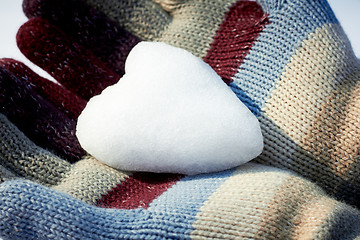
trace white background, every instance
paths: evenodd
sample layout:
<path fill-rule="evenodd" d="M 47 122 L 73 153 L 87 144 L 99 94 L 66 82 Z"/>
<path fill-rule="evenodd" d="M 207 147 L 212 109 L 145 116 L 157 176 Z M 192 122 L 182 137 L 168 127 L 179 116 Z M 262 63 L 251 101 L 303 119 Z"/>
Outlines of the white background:
<path fill-rule="evenodd" d="M 49 75 L 33 64 L 26 59 L 17 48 L 15 37 L 18 29 L 27 19 L 23 13 L 21 5 L 23 0 L 0 0 L 0 58 L 7 57 L 22 61 L 34 70 L 41 75 L 49 78 Z M 330 3 L 334 11 L 351 41 L 356 54 L 360 59 L 360 0 L 329 0 Z"/>

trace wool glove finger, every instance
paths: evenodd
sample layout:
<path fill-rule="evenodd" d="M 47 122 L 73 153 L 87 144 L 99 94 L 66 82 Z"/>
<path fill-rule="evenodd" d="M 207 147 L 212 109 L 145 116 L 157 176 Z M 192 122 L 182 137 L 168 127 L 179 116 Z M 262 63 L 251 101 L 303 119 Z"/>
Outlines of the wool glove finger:
<path fill-rule="evenodd" d="M 63 86 L 83 99 L 88 100 L 93 96 L 99 94 L 106 87 L 115 83 L 119 80 L 120 76 L 109 68 L 88 50 L 78 44 L 64 33 L 60 29 L 43 19 L 37 18 L 33 18 L 20 27 L 17 34 L 17 40 L 18 46 L 24 55 L 51 75 Z"/>
<path fill-rule="evenodd" d="M 87 49 L 91 50 L 92 53 L 120 76 L 124 75 L 124 64 L 129 51 L 141 40 L 122 28 L 115 22 L 111 20 L 104 14 L 82 1 L 75 0 L 53 1 L 46 0 L 42 1 L 23 0 L 23 10 L 25 14 L 29 19 L 38 17 L 48 21 L 57 27 L 68 36 L 75 40 L 79 44 Z"/>
<path fill-rule="evenodd" d="M 360 235 L 360 211 L 327 196 L 322 189 L 310 182 L 287 171 L 256 164 L 248 163 L 236 169 L 217 173 L 187 177 L 162 194 L 147 207 L 127 210 L 97 208 L 86 204 L 69 196 L 30 182 L 15 180 L 6 182 L 0 185 L 0 232 L 2 237 L 6 239 L 29 239 L 33 238 L 42 239 L 114 239 L 185 239 L 189 238 L 202 239 L 235 239 L 239 238 L 260 239 L 354 239 Z"/>
<path fill-rule="evenodd" d="M 27 135 L 32 141 L 41 146 L 52 151 L 56 154 L 67 159 L 68 161 L 73 162 L 78 160 L 87 153 L 81 147 L 75 134 L 76 126 L 76 121 L 60 110 L 36 91 L 40 88 L 34 85 L 29 83 L 26 77 L 20 79 L 0 66 L 0 89 L 2 93 L 0 97 L 0 112 L 17 125 L 19 129 Z"/>
<path fill-rule="evenodd" d="M 71 118 L 76 120 L 86 105 L 86 101 L 68 90 L 60 85 L 54 82 L 40 76 L 34 72 L 28 67 L 23 63 L 13 59 L 8 58 L 0 59 L 0 67 L 5 69 L 16 77 L 29 85 L 36 90 L 37 93 L 47 99 L 52 103 L 59 109 L 67 114 Z"/>

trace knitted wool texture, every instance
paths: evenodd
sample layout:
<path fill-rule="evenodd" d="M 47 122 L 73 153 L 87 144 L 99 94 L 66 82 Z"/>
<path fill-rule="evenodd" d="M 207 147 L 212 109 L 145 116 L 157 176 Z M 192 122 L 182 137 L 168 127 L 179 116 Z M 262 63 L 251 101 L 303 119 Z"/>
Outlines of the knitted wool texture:
<path fill-rule="evenodd" d="M 358 116 L 356 87 L 359 76 L 359 67 L 346 38 L 325 1 L 300 1 L 275 2 L 259 1 L 260 6 L 252 2 L 209 2 L 205 4 L 177 1 L 160 1 L 156 4 L 146 1 L 129 2 L 121 1 L 121 8 L 111 8 L 112 1 L 99 3 L 86 1 L 113 19 L 106 26 L 120 25 L 129 31 L 122 31 L 136 41 L 115 42 L 114 49 L 124 46 L 128 49 L 139 39 L 161 40 L 186 49 L 201 57 L 215 69 L 260 120 L 265 138 L 265 152 L 255 161 L 291 170 L 316 182 L 322 189 L 307 180 L 287 171 L 256 164 L 249 164 L 225 172 L 189 177 L 174 175 L 135 173 L 123 173 L 112 169 L 81 153 L 76 164 L 70 164 L 52 153 L 68 145 L 48 144 L 54 140 L 34 142 L 53 133 L 37 135 L 38 129 L 46 129 L 43 121 L 35 121 L 33 134 L 21 129 L 22 112 L 33 113 L 36 104 L 41 110 L 47 106 L 51 113 L 59 112 L 59 107 L 41 91 L 42 87 L 27 74 L 17 75 L 19 68 L 11 64 L 2 67 L 12 71 L 1 71 L 2 86 L 15 85 L 25 79 L 33 82 L 16 98 L 18 103 L 24 102 L 23 96 L 37 96 L 34 104 L 29 104 L 29 109 L 11 116 L 8 105 L 4 104 L 8 98 L 4 96 L 1 120 L 1 151 L 1 180 L 11 179 L 15 176 L 24 177 L 55 189 L 55 191 L 26 181 L 8 181 L 0 185 L 0 216 L 3 221 L 0 225 L 0 235 L 9 239 L 53 238 L 95 239 L 128 238 L 213 238 L 224 239 L 237 238 L 302 239 L 306 238 L 321 239 L 354 238 L 359 235 L 359 211 L 328 196 L 323 192 L 357 205 L 358 191 Z M 36 18 L 31 20 L 18 39 L 30 40 L 23 51 L 33 55 L 33 60 L 46 69 L 69 89 L 86 99 L 104 86 L 80 89 L 79 85 L 86 85 L 83 68 L 76 69 L 84 51 L 99 59 L 106 58 L 86 45 L 87 35 L 82 40 L 56 22 L 64 11 L 51 11 L 47 1 L 33 1 L 33 13 L 59 26 L 60 30 L 43 19 Z M 111 64 L 90 59 L 84 66 L 102 65 L 98 69 L 109 69 L 92 72 L 95 76 L 121 74 L 121 64 Z M 63 39 L 76 39 L 80 44 L 70 51 L 73 61 L 69 61 L 65 56 L 75 43 L 64 40 L 64 45 L 52 40 L 61 31 L 66 32 Z M 89 203 L 120 210 L 96 208 L 74 199 L 65 193 Z M 26 37 L 26 29 L 31 29 L 32 34 L 41 33 L 34 41 Z M 65 108 L 64 112 L 70 122 L 76 120 Z M 49 49 L 58 49 L 60 54 L 48 54 Z M 77 18 L 81 20 L 81 11 L 73 10 Z M 19 89 L 5 87 L 10 92 L 16 93 Z M 33 119 L 45 119 L 34 115 L 27 115 Z M 76 81 L 67 77 L 66 69 Z M 193 24 L 189 23 L 190 17 L 196 18 Z M 56 48 L 43 47 L 55 43 Z M 77 1 L 62 1 L 66 3 L 82 3 Z M 94 35 L 88 42 L 96 42 Z M 55 71 L 54 66 L 66 71 Z M 103 31 L 112 33 L 112 27 Z M 55 65 L 62 56 L 61 64 Z M 66 151 L 63 156 L 69 160 Z"/>
<path fill-rule="evenodd" d="M 262 155 L 257 158 L 256 162 L 291 170 L 315 182 L 325 189 L 327 193 L 351 204 L 356 204 L 360 193 L 358 151 L 359 147 L 358 134 L 357 84 L 359 77 L 359 63 L 351 49 L 350 44 L 326 1 L 288 1 L 284 2 L 270 1 L 249 2 L 213 1 L 202 2 L 196 1 L 160 1 L 156 3 L 149 1 L 96 1 L 86 0 L 88 4 L 96 8 L 112 19 L 111 24 L 101 24 L 110 27 L 101 31 L 108 33 L 117 24 L 137 36 L 130 39 L 158 40 L 186 49 L 208 62 L 230 86 L 237 95 L 259 119 L 265 140 L 265 147 Z M 86 45 L 90 45 L 87 28 L 76 27 L 69 30 L 59 23 L 68 17 L 79 21 L 87 11 L 58 11 L 59 7 L 48 1 L 29 1 L 24 2 L 25 13 L 30 17 L 43 17 L 56 24 L 74 38 Z M 25 55 L 46 69 L 57 61 L 34 50 L 42 49 L 45 44 L 49 45 L 53 41 L 38 41 L 45 37 L 39 37 L 32 41 L 26 37 L 27 48 L 21 48 Z M 28 32 L 26 28 L 18 35 L 36 34 L 35 28 Z M 120 46 L 130 46 L 118 43 L 111 49 L 121 49 Z M 63 75 L 53 74 L 57 80 Z M 39 30 L 41 36 L 45 36 L 45 31 Z M 103 59 L 98 50 L 96 50 L 99 58 Z M 69 6 L 75 1 L 68 1 Z M 49 72 L 54 72 L 50 67 Z"/>
<path fill-rule="evenodd" d="M 226 171 L 214 174 L 200 175 L 186 178 L 178 182 L 146 207 L 133 209 L 110 209 L 93 207 L 67 195 L 46 188 L 31 182 L 16 180 L 6 182 L 0 185 L 0 215 L 3 220 L 0 224 L 0 234 L 7 239 L 117 239 L 186 239 L 190 238 L 199 239 L 306 239 L 347 239 L 359 237 L 360 229 L 360 212 L 356 209 L 330 198 L 318 187 L 312 183 L 283 170 L 256 164 L 248 163 L 235 170 Z"/>

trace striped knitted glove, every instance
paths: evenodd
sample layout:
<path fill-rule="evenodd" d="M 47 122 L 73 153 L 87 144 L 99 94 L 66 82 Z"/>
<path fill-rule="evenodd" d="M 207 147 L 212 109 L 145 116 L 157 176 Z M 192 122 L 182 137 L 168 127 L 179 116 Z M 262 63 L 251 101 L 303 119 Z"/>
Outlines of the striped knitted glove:
<path fill-rule="evenodd" d="M 131 209 L 110 209 L 94 207 L 69 196 L 31 182 L 18 180 L 8 181 L 0 185 L 0 236 L 6 239 L 150 239 L 312 239 L 358 239 L 360 235 L 360 212 L 356 209 L 330 198 L 316 185 L 302 178 L 283 170 L 258 164 L 248 163 L 236 169 L 217 173 L 187 177 L 178 182 L 149 204 L 141 208 Z"/>
<path fill-rule="evenodd" d="M 1 197 L 0 201 L 1 219 L 5 219 L 1 226 L 1 233 L 7 238 L 31 238 L 31 234 L 40 238 L 105 238 L 109 230 L 108 237 L 159 238 L 166 236 L 176 238 L 188 237 L 190 232 L 196 237 L 207 237 L 230 238 L 232 234 L 243 237 L 262 238 L 282 238 L 282 233 L 293 238 L 303 238 L 309 236 L 315 238 L 355 238 L 358 234 L 357 210 L 326 197 L 322 191 L 307 181 L 282 171 L 262 166 L 249 164 L 239 169 L 215 174 L 184 178 L 177 182 L 182 176 L 141 174 L 135 174 L 130 177 L 126 174 L 115 171 L 88 157 L 72 165 L 34 144 L 2 115 L 1 126 L 8 130 L 2 137 L 3 147 L 8 155 L 2 155 L 7 165 L 3 176 L 20 175 L 26 176 L 44 184 L 48 176 L 55 175 L 54 181 L 46 184 L 55 188 L 61 185 L 60 189 L 80 199 L 82 191 L 86 191 L 84 200 L 101 206 L 128 209 L 137 208 L 133 210 L 111 210 L 95 209 L 63 195 L 27 182 L 11 181 L 1 185 Z M 216 180 L 225 184 L 229 178 L 226 174 L 240 176 L 241 180 L 235 180 L 236 184 L 224 185 L 227 190 L 221 191 L 220 185 L 215 184 Z M 118 219 L 131 221 L 131 224 L 125 224 L 126 230 L 120 229 L 124 222 L 117 224 Z M 251 197 L 236 198 L 238 189 Z M 234 223 L 244 224 L 245 230 L 234 227 Z M 80 181 L 88 178 L 94 180 L 94 184 Z M 216 199 L 221 199 L 225 202 L 210 202 L 212 196 Z M 276 171 L 271 177 L 265 177 L 268 171 Z M 296 188 L 292 178 L 299 182 L 300 190 Z M 59 206 L 65 202 L 73 206 L 67 211 L 68 206 Z M 259 195 L 262 196 L 259 204 L 254 204 Z M 91 199 L 91 194 L 97 195 L 102 191 L 102 195 Z M 104 219 L 104 223 L 94 226 L 94 222 L 100 223 L 100 219 Z M 185 200 L 181 205 L 178 200 L 184 196 Z M 284 161 L 275 156 L 272 161 Z M 210 179 L 215 179 L 208 185 L 204 184 Z M 347 230 L 342 232 L 337 231 L 337 227 Z M 228 206 L 231 210 L 226 209 L 218 206 Z M 271 196 L 266 198 L 268 189 Z M 150 209 L 150 214 L 142 209 Z M 255 224 L 246 225 L 253 220 Z M 237 92 L 241 98 L 243 92 Z M 240 187 L 243 181 L 246 187 Z M 102 190 L 104 186 L 111 190 Z M 48 61 L 51 54 L 43 61 Z M 308 212 L 311 217 L 304 217 Z M 103 169 L 110 170 L 105 174 Z M 116 181 L 110 178 L 115 175 Z M 300 233 L 309 234 L 303 237 Z M 249 107 L 253 110 L 250 100 Z M 6 140 L 5 136 L 12 136 Z M 251 171 L 253 167 L 259 169 Z M 10 168 L 13 173 L 8 174 Z M 200 186 L 205 186 L 205 191 Z M 246 205 L 251 201 L 251 206 Z M 110 179 L 107 183 L 104 179 Z M 205 194 L 208 189 L 209 195 Z"/>
<path fill-rule="evenodd" d="M 144 0 L 138 1 L 86 0 L 87 6 L 91 6 L 101 12 L 114 24 L 123 27 L 140 39 L 161 41 L 185 49 L 202 58 L 212 66 L 215 70 L 258 118 L 261 124 L 265 141 L 265 147 L 262 155 L 254 161 L 291 170 L 315 182 L 332 196 L 358 206 L 360 194 L 359 121 L 358 97 L 359 63 L 351 49 L 350 44 L 328 4 L 325 0 L 314 1 L 306 0 L 297 1 L 261 0 L 257 2 L 232 0 L 220 1 L 215 0 L 193 1 Z M 85 44 L 93 39 L 84 31 L 70 27 L 67 23 L 73 21 L 80 24 L 83 14 L 76 8 L 66 6 L 78 6 L 84 2 L 68 0 L 58 4 L 48 0 L 37 1 L 25 0 L 24 9 L 28 17 L 41 17 L 61 27 Z M 108 51 L 97 51 L 99 55 L 103 54 L 102 59 L 112 59 L 118 48 L 115 41 L 109 41 Z M 38 55 L 32 58 L 40 65 L 46 60 Z M 35 39 L 36 49 L 40 49 L 44 43 Z M 103 32 L 111 38 L 111 30 Z"/>

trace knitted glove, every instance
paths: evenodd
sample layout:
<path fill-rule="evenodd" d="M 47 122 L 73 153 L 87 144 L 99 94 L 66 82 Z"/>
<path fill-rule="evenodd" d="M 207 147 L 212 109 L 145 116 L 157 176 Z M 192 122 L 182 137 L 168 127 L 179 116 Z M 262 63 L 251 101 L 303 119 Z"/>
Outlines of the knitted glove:
<path fill-rule="evenodd" d="M 196 209 L 206 209 L 205 204 L 210 202 L 206 195 L 200 186 L 205 183 L 207 179 L 228 179 L 217 174 L 203 175 L 202 176 L 183 178 L 182 180 L 173 185 L 181 176 L 175 176 L 175 180 L 167 180 L 159 184 L 154 184 L 156 186 L 162 185 L 165 192 L 155 196 L 158 196 L 156 200 L 153 200 L 154 197 L 143 206 L 144 209 L 151 209 L 151 205 L 161 205 L 166 211 L 162 211 L 155 207 L 156 211 L 152 211 L 158 213 L 159 215 L 151 215 L 144 213 L 142 209 L 138 209 L 137 207 L 142 205 L 133 205 L 136 208 L 133 213 L 130 210 L 113 210 L 94 209 L 91 207 L 83 206 L 80 202 L 68 198 L 66 195 L 59 194 L 45 188 L 35 186 L 25 182 L 25 184 L 17 181 L 10 181 L 1 185 L 1 204 L 4 204 L 0 209 L 5 209 L 5 211 L 2 210 L 1 215 L 2 219 L 7 219 L 2 223 L 3 225 L 0 232 L 4 232 L 3 235 L 15 238 L 14 233 L 19 232 L 19 228 L 21 233 L 20 234 L 37 234 L 35 232 L 43 232 L 45 234 L 38 237 L 50 238 L 50 237 L 63 236 L 63 237 L 69 236 L 75 238 L 76 236 L 73 235 L 62 235 L 62 232 L 71 234 L 73 229 L 61 227 L 74 225 L 73 222 L 79 221 L 75 228 L 78 232 L 80 238 L 101 238 L 101 235 L 90 235 L 92 232 L 102 232 L 110 228 L 109 232 L 116 234 L 116 229 L 110 227 L 110 225 L 107 224 L 116 223 L 117 219 L 129 219 L 133 224 L 126 224 L 125 228 L 129 229 L 132 234 L 139 234 L 133 235 L 135 239 L 143 237 L 151 237 L 151 234 L 159 234 L 154 236 L 165 237 L 164 234 L 169 234 L 168 237 L 180 238 L 188 235 L 183 233 L 188 233 L 195 228 L 202 233 L 198 233 L 197 236 L 218 236 L 218 238 L 229 238 L 229 237 L 221 235 L 221 231 L 229 234 L 234 233 L 227 229 L 235 223 L 248 223 L 251 216 L 259 216 L 257 214 L 261 208 L 260 206 L 256 206 L 252 209 L 247 206 L 231 202 L 230 199 L 236 200 L 237 197 L 233 197 L 236 192 L 236 189 L 241 189 L 253 197 L 256 196 L 257 191 L 264 192 L 266 191 L 259 187 L 264 185 L 265 187 L 267 182 L 272 182 L 265 177 L 266 168 L 276 172 L 283 172 L 279 170 L 259 166 L 261 174 L 255 174 L 261 179 L 264 178 L 265 180 L 254 187 L 255 191 L 247 191 L 249 185 L 256 182 L 256 178 L 254 179 L 250 177 L 248 182 L 244 182 L 246 185 L 245 189 L 237 186 L 232 185 L 228 188 L 229 200 L 223 197 L 228 194 L 223 194 L 223 192 L 217 190 L 217 187 L 221 187 L 213 182 L 210 183 L 211 187 L 207 186 L 205 187 L 207 190 L 210 189 L 210 196 L 216 196 L 213 198 L 224 199 L 224 202 L 229 202 L 229 206 L 233 207 L 236 206 L 236 216 L 243 221 L 228 221 L 227 219 L 232 219 L 226 216 L 223 219 L 221 214 L 227 213 L 226 209 L 217 212 L 216 210 L 218 206 L 228 206 L 224 203 L 215 203 L 208 208 L 203 215 Z M 272 187 L 268 187 L 268 189 L 273 189 L 274 196 L 280 197 L 274 200 L 275 203 L 281 203 L 272 209 L 265 221 L 258 221 L 258 219 L 255 219 L 256 224 L 250 226 L 256 226 L 257 228 L 245 229 L 247 235 L 249 232 L 259 232 L 258 238 L 266 238 L 266 235 L 262 235 L 262 232 L 269 232 L 268 230 L 257 231 L 260 228 L 271 228 L 277 238 L 281 234 L 278 231 L 281 229 L 290 229 L 289 231 L 284 231 L 287 236 L 295 231 L 303 229 L 301 226 L 310 226 L 309 230 L 320 229 L 320 233 L 315 233 L 310 231 L 304 231 L 311 234 L 310 235 L 320 238 L 321 236 L 315 234 L 325 234 L 324 237 L 334 238 L 338 236 L 332 234 L 339 234 L 340 232 L 332 229 L 332 226 L 339 226 L 340 225 L 334 224 L 340 222 L 342 227 L 345 229 L 350 229 L 355 232 L 345 231 L 340 233 L 351 234 L 348 236 L 353 237 L 357 235 L 357 230 L 355 226 L 358 224 L 356 216 L 358 213 L 353 209 L 328 198 L 318 189 L 315 186 L 300 178 L 295 177 L 299 179 L 299 182 L 304 183 L 306 187 L 302 187 L 300 191 L 292 191 L 292 188 L 295 185 L 291 182 L 289 184 L 277 185 L 273 182 L 269 185 L 272 186 L 275 185 L 275 190 Z M 12 124 L 7 121 L 6 129 L 12 129 L 17 134 L 18 139 L 21 139 L 19 142 L 15 142 L 13 146 L 34 146 L 38 149 L 40 153 L 46 152 L 46 159 L 49 159 L 49 153 L 33 144 L 30 141 L 27 142 L 24 140 L 26 137 L 24 135 L 21 135 L 13 125 L 12 128 L 8 128 Z M 50 221 L 47 218 L 45 222 L 50 225 L 42 225 L 43 221 L 40 221 L 40 225 L 44 226 L 44 231 L 40 230 L 40 226 L 37 226 L 34 220 L 31 216 L 41 217 L 40 216 L 57 216 L 60 220 L 51 217 L 56 223 L 47 222 Z M 77 209 L 77 211 L 83 210 L 82 213 L 73 215 L 74 218 L 69 218 L 67 214 L 64 214 L 68 210 L 56 204 L 63 202 L 64 199 L 66 203 L 75 206 L 70 212 Z M 28 166 L 31 166 L 23 172 L 26 177 L 28 173 L 34 172 L 34 164 L 38 164 L 39 167 L 49 166 L 47 161 L 38 161 L 37 158 L 32 157 L 28 159 L 34 159 Z M 327 213 L 322 215 L 322 219 L 326 219 L 320 222 L 321 227 L 314 227 L 311 225 L 311 221 L 316 214 L 314 214 L 314 209 L 321 209 L 321 214 L 325 212 Z M 71 166 L 69 168 L 65 167 L 63 172 L 59 178 L 62 183 L 66 177 L 68 179 L 75 175 L 69 174 L 73 170 L 75 165 L 85 162 L 81 161 Z M 304 196 L 308 196 L 311 194 L 303 189 L 315 189 L 313 195 L 317 195 L 314 197 L 316 200 L 319 196 L 321 204 L 320 208 L 318 205 L 312 204 L 312 201 Z M 296 209 L 296 206 L 301 206 L 299 211 L 289 217 L 278 217 L 275 213 L 283 213 L 288 216 L 287 214 L 289 212 L 287 208 Z M 14 158 L 7 158 L 14 162 L 12 163 L 14 167 L 12 169 L 15 173 L 20 172 L 18 166 L 25 163 L 25 161 L 14 161 Z M 182 191 L 175 193 L 176 196 L 172 198 L 168 197 L 167 193 L 179 186 Z M 178 200 L 181 198 L 179 196 L 187 196 L 184 194 L 189 193 L 188 200 L 185 200 L 183 204 L 180 204 L 174 200 L 176 198 Z M 138 178 L 140 183 L 144 183 L 144 189 L 152 189 L 148 179 L 144 181 Z M 98 219 L 105 219 L 105 225 L 98 225 L 102 227 L 97 228 L 93 226 L 93 222 L 99 222 Z M 129 193 L 132 192 L 131 187 L 129 191 L 129 186 L 133 186 L 131 184 L 127 185 L 125 184 L 116 185 L 123 190 L 125 188 Z M 333 207 L 326 208 L 328 211 L 324 210 L 322 204 L 327 201 L 333 202 Z M 14 191 L 16 196 L 19 196 L 19 190 L 22 194 L 20 196 L 24 196 L 23 200 L 12 197 L 11 192 Z M 308 212 L 306 210 L 309 210 L 311 217 L 305 218 L 301 220 L 301 214 Z M 62 161 L 60 159 L 55 159 L 53 166 L 64 166 L 59 164 Z M 274 228 L 270 227 L 275 225 L 274 223 L 286 223 L 289 222 L 289 225 L 285 225 L 285 227 L 281 228 L 283 225 L 276 225 Z M 253 100 L 249 99 L 248 105 L 256 113 L 256 108 L 253 108 L 252 102 Z M 60 173 L 57 167 L 51 167 L 46 168 L 45 173 L 48 169 L 55 170 L 56 173 Z M 50 229 L 59 226 L 59 232 L 52 233 Z M 243 91 L 237 90 L 237 93 L 240 97 L 246 96 Z M 253 198 L 244 199 L 246 203 L 251 202 L 253 204 L 255 201 Z M 109 216 L 102 211 L 108 212 L 115 219 L 109 219 L 103 216 Z M 283 160 L 279 157 L 273 157 L 274 162 L 279 161 L 282 162 Z M 306 194 L 303 196 L 298 197 L 296 194 L 297 192 L 305 192 Z M 38 192 L 41 197 L 32 197 L 32 193 Z M 84 230 L 85 223 L 87 223 L 91 232 Z M 192 218 L 197 220 L 200 219 L 200 225 L 199 222 L 186 221 Z M 160 225 L 159 223 L 163 219 L 167 220 L 165 221 L 168 224 Z M 271 201 L 268 203 L 265 208 L 267 209 L 273 205 Z M 285 193 L 277 194 L 276 190 L 284 190 Z M 79 178 L 72 178 L 76 186 Z M 144 230 L 144 223 L 149 223 L 147 230 Z M 178 231 L 182 233 L 177 235 L 171 235 L 173 232 Z M 135 199 L 135 196 L 139 196 L 138 193 L 133 193 L 133 196 L 130 199 Z M 57 215 L 57 212 L 52 212 L 54 209 L 63 211 Z M 19 219 L 17 212 L 20 211 L 22 213 L 22 217 Z M 186 228 L 186 224 L 183 224 L 183 222 L 190 223 L 190 228 Z M 235 170 L 219 173 L 220 174 L 232 173 Z M 197 207 L 193 205 L 197 200 L 200 199 Z M 235 230 L 234 234 L 242 233 L 241 230 Z M 241 211 L 245 211 L 246 214 L 248 209 L 250 211 L 249 215 L 244 214 Z M 285 172 L 283 173 L 285 176 L 292 176 L 291 174 Z M 280 179 L 279 175 L 275 174 L 274 179 Z M 35 210 L 38 214 L 34 214 L 34 210 L 29 211 L 29 209 L 37 209 Z M 270 225 L 266 220 L 269 220 L 269 216 L 274 217 L 270 219 Z M 117 229 L 119 229 L 119 226 L 123 226 L 122 224 L 116 224 Z M 258 113 L 260 117 L 264 114 L 262 111 Z M 242 182 L 245 175 L 240 174 Z M 187 183 L 191 185 L 190 187 L 182 185 Z M 23 151 L 19 153 L 32 153 L 32 152 Z M 300 200 L 305 200 L 305 203 L 302 205 Z M 233 209 L 228 212 L 232 216 Z M 69 220 L 71 224 L 64 222 L 65 220 Z M 202 218 L 197 216 L 203 216 L 205 220 L 201 221 Z M 166 191 L 166 189 L 172 185 L 174 186 Z M 132 181 L 136 182 L 136 178 L 129 178 L 128 179 L 135 179 Z M 238 184 L 242 183 L 238 180 L 235 181 Z M 118 207 L 128 209 L 132 207 Z M 343 224 L 344 222 L 351 223 L 348 225 Z M 308 206 L 315 205 L 314 209 Z M 210 213 L 214 213 L 215 217 L 211 216 Z M 69 166 L 64 160 L 63 164 Z M 199 188 L 198 195 L 195 190 Z M 117 212 L 122 215 L 115 216 Z M 101 170 L 99 170 L 99 175 L 102 175 Z M 84 187 L 89 190 L 89 185 Z M 126 235 L 118 235 L 119 238 Z M 132 214 L 134 213 L 137 217 L 133 217 Z M 78 171 L 73 171 L 73 173 L 79 173 Z M 127 199 L 119 201 L 126 202 Z M 101 217 L 97 215 L 100 211 Z M 92 170 L 91 174 L 97 171 Z M 156 222 L 156 229 L 153 228 Z M 291 227 L 291 224 L 296 225 L 294 227 Z M 122 234 L 125 231 L 119 230 Z M 262 199 L 260 205 L 263 206 Z M 35 224 L 35 228 L 32 228 L 33 224 Z M 268 235 L 270 239 L 273 235 Z M 4 144 L 4 146 L 8 147 L 9 145 Z M 38 175 L 46 176 L 41 173 Z M 221 197 L 214 194 L 218 193 Z M 80 167 L 80 169 L 84 169 L 85 167 Z M 324 196 L 324 199 L 321 199 L 321 196 Z M 105 205 L 111 207 L 111 204 Z M 285 209 L 286 212 L 283 212 L 282 209 Z M 23 224 L 30 227 L 24 227 Z M 111 235 L 112 237 L 116 237 L 116 235 Z M 120 196 L 126 195 L 121 193 Z M 13 227 L 9 228 L 8 224 Z M 244 234 L 243 237 L 249 236 Z M 256 42 L 252 49 L 256 46 Z M 235 89 L 235 85 L 231 85 Z M 270 125 L 270 133 L 272 130 Z M 9 141 L 9 143 L 13 143 L 13 141 Z M 254 175 L 252 171 L 250 175 Z M 315 223 L 319 223 L 319 221 L 315 221 Z M 250 166 L 258 166 L 258 165 L 251 165 Z M 179 216 L 184 213 L 184 216 Z M 331 216 L 334 216 L 334 219 L 331 218 Z M 275 199 L 270 197 L 268 199 Z M 193 215 L 187 213 L 191 212 Z M 113 199 L 116 201 L 118 198 Z M 210 224 L 209 221 L 214 223 Z M 272 23 L 267 26 L 271 26 Z M 23 157 L 24 155 L 18 155 Z M 137 189 L 135 185 L 134 189 Z M 194 189 L 194 191 L 188 191 Z M 65 191 L 71 193 L 71 191 Z M 10 196 L 10 199 L 6 198 Z M 83 214 L 84 212 L 89 214 Z M 174 218 L 174 215 L 178 216 Z M 257 236 L 253 235 L 253 238 Z M 295 235 L 294 238 L 299 235 Z M 17 224 L 13 225 L 14 222 Z M 242 167 L 247 167 L 248 165 Z M 317 166 L 314 167 L 315 170 Z M 99 192 L 96 190 L 94 192 Z M 145 216 L 142 218 L 140 216 Z M 294 222 L 288 220 L 293 220 Z M 331 192 L 331 189 L 328 189 Z M 153 175 L 160 176 L 160 175 Z"/>
<path fill-rule="evenodd" d="M 196 239 L 354 239 L 360 237 L 360 212 L 356 209 L 330 198 L 317 186 L 284 170 L 252 163 L 248 163 L 235 170 L 224 171 L 219 173 L 186 177 L 170 188 L 146 207 L 127 210 L 121 209 L 108 209 L 91 206 L 67 195 L 27 181 L 14 180 L 6 182 L 0 185 L 0 234 L 6 239 L 187 239 L 191 238 Z"/>
<path fill-rule="evenodd" d="M 258 118 L 262 127 L 265 144 L 263 154 L 257 158 L 255 162 L 291 170 L 315 182 L 331 195 L 352 204 L 359 206 L 360 183 L 359 173 L 359 119 L 358 98 L 359 62 L 354 55 L 349 42 L 329 6 L 325 0 L 315 1 L 304 0 L 300 1 L 260 0 L 258 2 L 229 0 L 225 1 L 182 1 L 148 0 L 136 1 L 86 0 L 87 6 L 91 6 L 102 12 L 111 24 L 121 26 L 141 39 L 161 41 L 185 49 L 202 58 L 212 66 L 215 70 Z M 68 7 L 72 6 L 83 6 L 83 2 L 70 0 L 57 3 L 47 0 L 39 1 L 25 0 L 24 9 L 28 17 L 42 17 L 57 25 L 84 45 L 90 46 L 99 57 L 111 63 L 119 48 L 115 40 L 106 40 L 108 51 L 95 50 L 103 44 L 90 45 L 90 42 L 100 43 L 97 32 L 84 30 L 82 22 L 88 12 L 82 11 L 85 7 Z M 27 45 L 23 49 L 27 56 L 45 69 L 47 65 L 56 66 L 46 54 L 40 55 Z M 104 27 L 98 35 L 113 37 L 111 29 Z M 35 39 L 32 44 L 39 50 L 46 43 Z"/>

